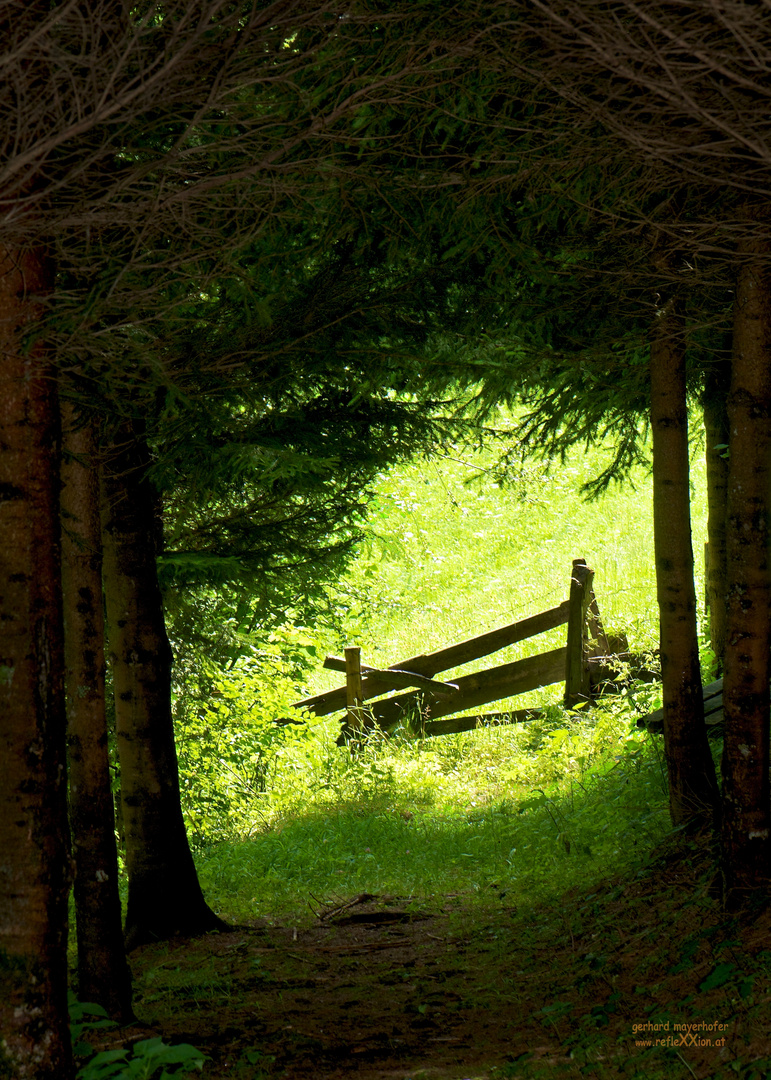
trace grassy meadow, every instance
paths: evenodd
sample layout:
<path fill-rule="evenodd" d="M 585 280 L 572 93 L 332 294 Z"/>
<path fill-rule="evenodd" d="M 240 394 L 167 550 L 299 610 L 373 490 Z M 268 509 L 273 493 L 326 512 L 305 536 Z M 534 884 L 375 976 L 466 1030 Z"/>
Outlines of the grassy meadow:
<path fill-rule="evenodd" d="M 421 900 L 450 893 L 476 898 L 481 904 L 524 903 L 554 895 L 577 880 L 587 885 L 639 865 L 669 829 L 661 747 L 635 727 L 636 716 L 657 706 L 657 686 L 635 685 L 584 713 L 565 713 L 559 684 L 510 702 L 550 706 L 543 720 L 424 740 L 372 738 L 357 754 L 335 745 L 340 717 L 280 729 L 271 723 L 298 695 L 297 683 L 277 662 L 272 669 L 236 667 L 220 688 L 220 704 L 206 715 L 212 753 L 189 755 L 181 738 L 185 808 L 204 889 L 212 905 L 227 919 L 287 917 L 311 920 L 317 899 L 371 892 Z M 293 628 L 292 642 L 308 659 L 305 692 L 314 693 L 340 683 L 341 676 L 320 667 L 324 654 L 358 643 L 365 663 L 381 666 L 452 643 L 551 607 L 567 597 L 572 559 L 582 555 L 595 570 L 595 591 L 607 631 L 626 634 L 633 651 L 655 648 L 657 637 L 650 480 L 643 470 L 590 504 L 580 490 L 602 468 L 603 450 L 575 451 L 563 465 L 526 461 L 503 487 L 497 482 L 492 451 L 473 453 L 459 448 L 431 461 L 417 461 L 379 478 L 367 531 L 354 563 L 331 597 L 340 620 L 336 632 L 320 627 Z M 564 627 L 478 661 L 479 669 L 563 644 Z M 694 455 L 694 547 L 700 572 L 707 506 L 701 457 Z"/>

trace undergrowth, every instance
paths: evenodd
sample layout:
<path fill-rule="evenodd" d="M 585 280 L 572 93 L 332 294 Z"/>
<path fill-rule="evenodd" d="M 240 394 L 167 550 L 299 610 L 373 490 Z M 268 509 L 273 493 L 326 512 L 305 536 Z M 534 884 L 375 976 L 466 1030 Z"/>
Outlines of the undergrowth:
<path fill-rule="evenodd" d="M 225 917 L 243 920 L 266 914 L 283 915 L 304 906 L 310 918 L 316 897 L 368 892 L 420 899 L 464 890 L 481 901 L 515 906 L 563 890 L 578 876 L 587 883 L 640 864 L 669 828 L 665 783 L 659 751 L 649 737 L 629 728 L 629 715 L 617 707 L 585 716 L 553 716 L 521 729 L 500 728 L 421 742 L 388 742 L 374 737 L 354 755 L 336 749 L 311 796 L 288 807 L 250 841 L 225 841 L 200 851 L 197 863 L 208 899 Z"/>
<path fill-rule="evenodd" d="M 460 889 L 494 903 L 561 890 L 578 875 L 591 881 L 639 862 L 668 829 L 665 784 L 657 739 L 639 733 L 635 720 L 658 705 L 656 687 L 622 680 L 620 691 L 583 713 L 561 709 L 559 685 L 490 706 L 502 710 L 536 704 L 545 710 L 541 720 L 428 739 L 371 737 L 354 752 L 336 745 L 340 717 L 278 726 L 276 716 L 294 716 L 291 701 L 339 684 L 340 676 L 321 668 L 324 652 L 340 652 L 346 643 L 361 644 L 364 662 L 382 667 L 554 606 L 567 596 L 572 559 L 583 556 L 595 570 L 595 589 L 607 632 L 625 635 L 632 651 L 651 653 L 658 637 L 649 478 L 643 471 L 588 505 L 580 488 L 602 469 L 603 451 L 576 452 L 560 467 L 527 460 L 502 483 L 491 452 L 472 455 L 459 448 L 436 460 L 415 462 L 380 478 L 357 559 L 331 595 L 338 627 L 286 625 L 224 665 L 206 655 L 187 667 L 187 681 L 178 689 L 176 718 L 185 816 L 207 897 L 228 919 L 312 908 L 315 896 L 359 890 L 418 897 Z M 463 674 L 563 645 L 564 627 L 467 665 Z M 703 468 L 694 461 L 695 550 L 703 533 Z"/>

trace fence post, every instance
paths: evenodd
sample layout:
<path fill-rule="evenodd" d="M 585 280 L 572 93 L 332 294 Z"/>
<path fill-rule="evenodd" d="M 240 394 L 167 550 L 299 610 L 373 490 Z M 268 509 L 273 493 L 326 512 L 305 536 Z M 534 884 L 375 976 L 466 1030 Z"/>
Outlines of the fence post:
<path fill-rule="evenodd" d="M 590 700 L 590 672 L 588 662 L 587 613 L 592 595 L 591 587 L 594 573 L 587 565 L 584 558 L 573 560 L 569 601 L 566 667 L 565 694 L 564 703 L 566 707 L 571 707 L 580 701 Z"/>
<path fill-rule="evenodd" d="M 361 670 L 361 648 L 357 646 L 346 646 L 345 650 L 346 678 L 346 703 L 348 711 L 348 725 L 355 731 L 362 731 L 364 727 L 362 715 L 363 696 Z"/>
<path fill-rule="evenodd" d="M 587 620 L 588 638 L 595 643 L 588 646 L 588 657 L 600 656 L 605 657 L 609 655 L 611 651 L 609 640 L 604 629 L 597 602 L 591 587 L 589 587 L 589 603 L 587 611 Z"/>

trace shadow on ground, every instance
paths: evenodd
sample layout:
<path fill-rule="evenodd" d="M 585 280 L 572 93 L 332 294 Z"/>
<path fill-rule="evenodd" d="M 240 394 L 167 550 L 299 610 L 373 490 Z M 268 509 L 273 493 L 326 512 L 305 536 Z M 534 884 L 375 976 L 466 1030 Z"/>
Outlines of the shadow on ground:
<path fill-rule="evenodd" d="M 110 1045 L 158 1033 L 168 1041 L 190 1041 L 210 1057 L 204 1075 L 212 1080 L 236 1077 L 245 1080 L 444 1080 L 561 1077 L 763 1080 L 771 1074 L 771 915 L 760 909 L 739 918 L 728 918 L 713 895 L 714 864 L 708 847 L 682 841 L 659 851 L 654 862 L 634 879 L 612 882 L 595 895 L 573 890 L 551 906 L 516 911 L 491 892 L 489 904 L 470 903 L 460 895 L 422 904 L 395 897 L 340 897 L 318 904 L 312 924 L 255 926 L 192 941 L 181 940 L 140 949 L 133 957 L 137 1014 L 145 1025 L 116 1034 Z"/>

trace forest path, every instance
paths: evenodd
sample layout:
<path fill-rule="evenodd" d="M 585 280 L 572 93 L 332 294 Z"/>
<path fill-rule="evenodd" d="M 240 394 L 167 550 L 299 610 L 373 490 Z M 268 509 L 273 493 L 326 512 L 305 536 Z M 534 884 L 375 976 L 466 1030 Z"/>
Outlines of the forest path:
<path fill-rule="evenodd" d="M 480 906 L 459 895 L 421 904 L 394 897 L 338 897 L 306 919 L 238 929 L 232 932 L 144 947 L 133 955 L 137 1015 L 167 1041 L 188 1041 L 211 1056 L 203 1075 L 211 1080 L 349 1080 L 493 1080 L 561 1076 L 696 1078 L 762 1076 L 771 1063 L 771 938 L 771 918 L 766 910 L 743 920 L 729 919 L 709 892 L 713 871 L 707 846 L 671 845 L 645 873 L 588 896 L 575 889 L 556 904 L 517 912 L 503 894 Z M 669 1037 L 669 1046 L 644 1047 L 637 1040 Z M 635 1025 L 670 1025 L 654 1031 L 635 1031 Z M 675 1028 L 676 1024 L 702 1025 L 689 1034 Z M 148 1038 L 147 1027 L 121 1036 Z"/>

